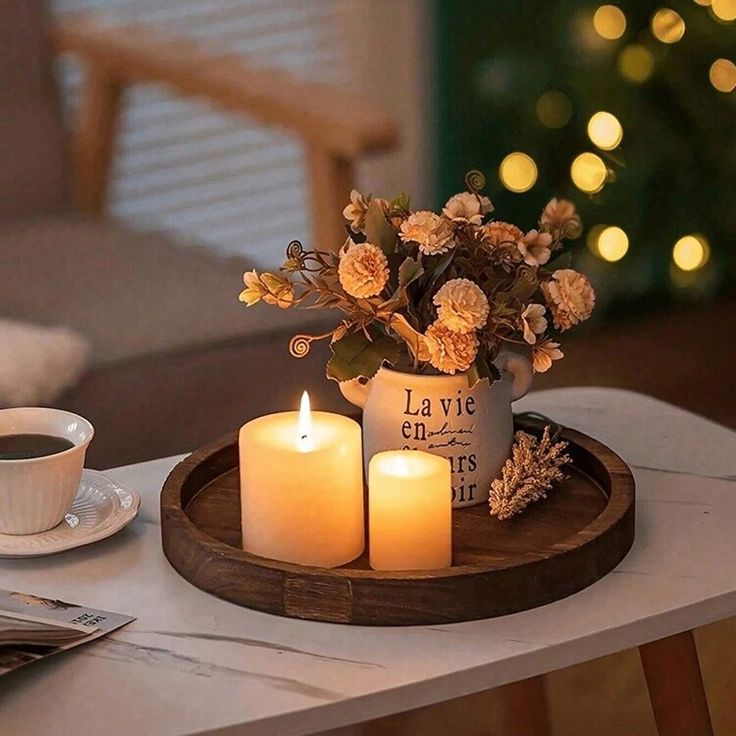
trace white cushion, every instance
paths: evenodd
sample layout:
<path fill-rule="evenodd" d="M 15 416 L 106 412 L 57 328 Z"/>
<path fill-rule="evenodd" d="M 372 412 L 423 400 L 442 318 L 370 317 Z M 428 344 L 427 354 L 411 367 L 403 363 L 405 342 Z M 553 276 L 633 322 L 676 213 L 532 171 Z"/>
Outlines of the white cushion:
<path fill-rule="evenodd" d="M 77 381 L 84 369 L 89 351 L 89 343 L 85 338 L 70 329 L 41 327 L 0 318 L 0 407 L 33 406 L 52 403 L 63 390 Z"/>

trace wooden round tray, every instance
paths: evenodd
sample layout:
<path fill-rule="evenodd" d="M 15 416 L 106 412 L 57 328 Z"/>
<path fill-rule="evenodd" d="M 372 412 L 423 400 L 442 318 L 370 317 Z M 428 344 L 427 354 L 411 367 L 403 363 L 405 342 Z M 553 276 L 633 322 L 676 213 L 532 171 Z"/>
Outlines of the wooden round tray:
<path fill-rule="evenodd" d="M 349 564 L 335 569 L 308 567 L 257 557 L 242 550 L 238 466 L 237 435 L 229 436 L 197 451 L 175 467 L 165 483 L 161 496 L 162 541 L 165 555 L 176 570 L 196 586 L 219 597 L 253 609 L 298 618 L 362 625 L 409 625 L 447 623 L 498 616 L 531 608 L 563 598 L 592 584 L 613 569 L 631 547 L 634 536 L 634 479 L 623 460 L 603 444 L 577 431 L 563 427 L 562 438 L 568 441 L 573 462 L 568 479 L 518 517 L 502 522 L 489 515 L 487 504 L 453 511 L 453 567 L 441 570 L 415 572 L 370 570 L 366 554 Z"/>

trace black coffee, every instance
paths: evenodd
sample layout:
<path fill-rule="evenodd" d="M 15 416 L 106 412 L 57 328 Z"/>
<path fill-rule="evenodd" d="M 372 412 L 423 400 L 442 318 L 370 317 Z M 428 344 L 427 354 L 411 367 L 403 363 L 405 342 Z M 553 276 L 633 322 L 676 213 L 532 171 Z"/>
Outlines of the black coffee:
<path fill-rule="evenodd" d="M 0 461 L 7 460 L 29 459 L 47 456 L 59 453 L 74 447 L 74 443 L 65 438 L 42 434 L 16 434 L 0 436 Z"/>

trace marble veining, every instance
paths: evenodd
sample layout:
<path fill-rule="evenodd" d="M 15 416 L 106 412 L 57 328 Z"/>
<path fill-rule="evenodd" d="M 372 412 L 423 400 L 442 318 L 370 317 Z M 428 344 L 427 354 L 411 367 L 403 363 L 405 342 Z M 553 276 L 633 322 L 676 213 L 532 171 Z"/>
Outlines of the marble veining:
<path fill-rule="evenodd" d="M 644 470 L 668 474 L 691 476 L 697 478 L 702 478 L 718 480 L 722 480 L 728 482 L 732 482 L 736 481 L 736 475 L 714 475 L 677 470 L 631 463 L 630 467 L 634 469 Z"/>
<path fill-rule="evenodd" d="M 146 646 L 117 639 L 107 639 L 100 642 L 99 647 L 90 647 L 78 652 L 84 656 L 95 657 L 130 663 L 135 662 L 155 667 L 161 671 L 172 670 L 187 672 L 199 677 L 213 678 L 219 676 L 237 677 L 256 680 L 260 683 L 269 685 L 281 690 L 321 701 L 332 701 L 344 698 L 346 694 L 319 687 L 291 678 L 281 677 L 220 665 L 160 647 Z"/>
<path fill-rule="evenodd" d="M 189 632 L 155 631 L 148 632 L 144 630 L 136 633 L 145 634 L 149 633 L 169 637 L 221 642 L 259 648 L 263 648 L 279 652 L 302 655 L 331 662 L 344 663 L 365 667 L 384 669 L 383 665 L 352 659 L 321 654 L 290 646 L 236 636 L 201 632 Z"/>

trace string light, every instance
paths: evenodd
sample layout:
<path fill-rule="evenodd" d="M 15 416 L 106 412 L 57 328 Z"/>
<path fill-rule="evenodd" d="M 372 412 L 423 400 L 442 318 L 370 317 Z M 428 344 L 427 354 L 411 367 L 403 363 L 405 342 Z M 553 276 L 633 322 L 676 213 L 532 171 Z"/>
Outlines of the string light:
<path fill-rule="evenodd" d="M 710 68 L 709 75 L 711 83 L 716 90 L 726 93 L 733 91 L 736 87 L 736 64 L 729 60 L 721 58 L 713 62 Z"/>
<path fill-rule="evenodd" d="M 620 38 L 625 32 L 627 23 L 626 18 L 622 10 L 616 6 L 612 5 L 602 5 L 596 11 L 593 17 L 593 24 L 596 32 L 603 38 L 610 40 L 615 40 Z"/>
<path fill-rule="evenodd" d="M 602 150 L 612 150 L 620 144 L 623 136 L 623 130 L 621 125 L 617 118 L 612 114 L 604 111 L 596 112 L 590 119 L 587 128 L 588 135 L 592 142 Z"/>
<path fill-rule="evenodd" d="M 536 182 L 538 174 L 536 163 L 531 157 L 524 153 L 518 152 L 513 152 L 504 158 L 499 168 L 499 174 L 502 184 L 509 190 L 516 193 L 522 193 L 527 191 L 533 187 Z"/>
<path fill-rule="evenodd" d="M 637 83 L 642 83 L 648 79 L 654 70 L 654 58 L 651 52 L 644 46 L 640 44 L 630 44 L 623 49 L 618 59 L 618 65 L 619 71 L 623 77 L 632 82 Z"/>
<path fill-rule="evenodd" d="M 536 106 L 536 112 L 540 122 L 548 128 L 557 129 L 564 127 L 570 120 L 572 113 L 572 106 L 570 100 L 564 93 L 554 90 L 548 90 L 541 95 L 537 101 Z"/>
<path fill-rule="evenodd" d="M 615 226 L 605 227 L 598 237 L 597 244 L 598 255 L 604 260 L 611 262 L 615 262 L 620 260 L 627 254 L 629 247 L 629 240 L 627 234 L 619 227 Z"/>
<path fill-rule="evenodd" d="M 603 188 L 608 173 L 607 168 L 603 160 L 596 154 L 590 152 L 586 152 L 577 156 L 572 163 L 570 172 L 572 180 L 579 189 L 587 193 L 597 193 Z"/>
<path fill-rule="evenodd" d="M 727 22 L 731 22 L 736 20 L 736 0 L 712 0 L 711 8 L 714 15 L 720 20 Z"/>
<path fill-rule="evenodd" d="M 677 267 L 684 271 L 694 271 L 703 267 L 709 259 L 710 255 L 710 249 L 708 241 L 703 235 L 697 234 L 682 236 L 675 244 L 672 253 L 672 258 Z"/>
<path fill-rule="evenodd" d="M 685 32 L 685 24 L 681 16 L 675 11 L 668 8 L 661 8 L 654 13 L 651 20 L 651 29 L 654 36 L 660 41 L 667 44 L 672 44 L 681 40 Z"/>

